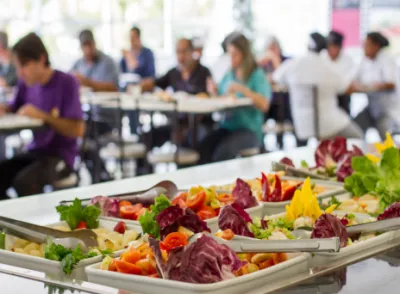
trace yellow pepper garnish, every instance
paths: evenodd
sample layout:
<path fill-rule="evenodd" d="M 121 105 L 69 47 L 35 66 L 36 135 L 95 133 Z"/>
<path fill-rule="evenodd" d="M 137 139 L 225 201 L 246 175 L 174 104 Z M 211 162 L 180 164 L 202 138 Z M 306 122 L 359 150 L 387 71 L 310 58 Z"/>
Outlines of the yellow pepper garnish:
<path fill-rule="evenodd" d="M 387 149 L 392 147 L 396 147 L 396 146 L 390 134 L 387 131 L 385 141 L 382 143 L 376 143 L 375 146 L 377 150 L 377 151 L 380 155 Z M 380 161 L 380 157 L 377 156 L 372 154 L 366 154 L 367 158 L 371 160 L 373 163 L 377 163 Z"/>
<path fill-rule="evenodd" d="M 304 183 L 301 190 L 297 190 L 290 204 L 286 206 L 286 219 L 294 221 L 300 217 L 309 217 L 315 222 L 324 212 L 320 207 L 316 195 L 312 191 L 310 178 L 307 178 Z M 335 204 L 325 210 L 326 213 L 332 213 L 336 209 L 337 205 Z"/>

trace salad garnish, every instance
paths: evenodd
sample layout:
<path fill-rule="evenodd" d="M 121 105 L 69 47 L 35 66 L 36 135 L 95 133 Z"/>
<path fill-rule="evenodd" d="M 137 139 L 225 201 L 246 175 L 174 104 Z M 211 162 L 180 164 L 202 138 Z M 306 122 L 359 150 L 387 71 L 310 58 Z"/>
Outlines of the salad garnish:
<path fill-rule="evenodd" d="M 326 213 L 320 216 L 316 221 L 313 227 L 312 233 L 311 234 L 311 238 L 323 238 L 340 237 L 340 244 L 341 248 L 346 247 L 348 239 L 348 235 L 345 226 L 340 219 L 333 215 Z"/>
<path fill-rule="evenodd" d="M 72 231 L 73 230 L 78 228 L 81 229 L 94 229 L 98 228 L 99 224 L 98 218 L 101 213 L 101 209 L 96 205 L 92 205 L 82 206 L 82 202 L 76 197 L 71 206 L 66 206 L 60 205 L 55 208 L 60 215 L 60 219 L 67 222 Z"/>
<path fill-rule="evenodd" d="M 253 223 L 250 217 L 240 206 L 236 204 L 231 204 L 233 205 L 228 205 L 222 208 L 221 212 L 218 219 L 218 224 L 220 229 L 224 231 L 225 230 L 232 230 L 234 234 L 253 238 L 254 234 L 250 230 L 247 223 Z"/>
<path fill-rule="evenodd" d="M 399 151 L 396 147 L 391 147 L 382 151 L 382 156 L 377 164 L 373 162 L 366 156 L 360 157 L 354 157 L 352 160 L 352 167 L 355 172 L 350 176 L 345 179 L 345 189 L 350 192 L 355 196 L 359 196 L 367 194 L 376 195 L 379 199 L 379 213 L 383 212 L 386 207 L 395 202 L 400 201 L 400 158 Z"/>
<path fill-rule="evenodd" d="M 388 219 L 400 217 L 400 202 L 396 202 L 387 207 L 383 213 L 379 215 L 377 219 L 379 220 L 383 220 Z"/>
<path fill-rule="evenodd" d="M 244 209 L 245 209 L 257 206 L 258 204 L 257 200 L 253 195 L 250 185 L 243 180 L 241 179 L 237 179 L 235 188 L 234 189 L 232 193 L 233 198 L 235 203 L 239 205 Z"/>
<path fill-rule="evenodd" d="M 379 155 L 382 155 L 383 151 L 385 151 L 385 150 L 396 146 L 390 134 L 390 133 L 387 132 L 385 141 L 383 143 L 377 142 L 379 143 L 375 143 L 375 146 Z M 380 157 L 377 156 L 373 154 L 368 154 L 366 155 L 372 162 L 377 163 L 380 161 Z"/>

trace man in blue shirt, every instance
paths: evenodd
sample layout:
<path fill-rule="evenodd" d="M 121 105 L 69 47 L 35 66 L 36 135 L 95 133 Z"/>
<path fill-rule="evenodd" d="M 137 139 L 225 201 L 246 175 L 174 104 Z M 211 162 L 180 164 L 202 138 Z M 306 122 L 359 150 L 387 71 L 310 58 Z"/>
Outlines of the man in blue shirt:
<path fill-rule="evenodd" d="M 137 27 L 133 27 L 130 32 L 131 50 L 123 50 L 123 54 L 124 56 L 120 63 L 122 73 L 133 73 L 138 74 L 142 78 L 150 78 L 155 77 L 155 64 L 153 52 L 150 49 L 143 46 L 141 40 L 141 30 Z"/>

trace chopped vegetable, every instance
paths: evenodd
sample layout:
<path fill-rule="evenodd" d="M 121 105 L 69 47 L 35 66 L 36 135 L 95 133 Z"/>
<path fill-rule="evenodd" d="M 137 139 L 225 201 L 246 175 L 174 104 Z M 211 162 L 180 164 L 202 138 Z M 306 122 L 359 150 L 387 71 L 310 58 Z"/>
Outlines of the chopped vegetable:
<path fill-rule="evenodd" d="M 383 213 L 379 215 L 377 219 L 379 220 L 383 220 L 388 219 L 400 217 L 400 202 L 396 202 L 394 203 L 388 207 L 387 207 Z"/>
<path fill-rule="evenodd" d="M 98 218 L 101 213 L 101 209 L 94 205 L 89 205 L 85 207 L 82 206 L 81 200 L 77 198 L 73 202 L 73 204 L 69 206 L 65 206 L 61 205 L 56 207 L 57 211 L 60 215 L 60 219 L 67 222 L 67 223 L 72 230 L 76 229 L 81 221 L 85 222 L 88 229 L 93 229 L 98 228 L 99 223 Z"/>
<path fill-rule="evenodd" d="M 87 224 L 83 221 L 82 221 L 78 224 L 77 229 L 87 229 Z"/>
<path fill-rule="evenodd" d="M 143 208 L 143 205 L 139 203 L 138 204 L 132 205 L 127 205 L 120 207 L 120 212 L 119 210 L 120 216 L 121 218 L 126 219 L 133 220 L 137 220 L 139 211 Z"/>
<path fill-rule="evenodd" d="M 386 207 L 395 202 L 400 201 L 400 161 L 399 150 L 396 148 L 392 147 L 383 151 L 382 156 L 379 163 L 374 163 L 365 156 L 361 157 L 353 157 L 352 162 L 352 167 L 355 172 L 349 177 L 345 178 L 345 189 L 347 190 L 356 196 L 361 196 L 367 194 L 367 193 L 375 195 L 379 198 L 379 212 L 383 212 Z"/>
<path fill-rule="evenodd" d="M 301 160 L 301 167 L 304 168 L 309 168 L 309 167 L 308 163 L 304 160 Z"/>
<path fill-rule="evenodd" d="M 315 223 L 312 231 L 311 238 L 323 238 L 340 237 L 340 247 L 346 247 L 348 238 L 346 227 L 342 223 L 340 219 L 335 216 L 326 213 L 321 215 Z"/>
<path fill-rule="evenodd" d="M 118 222 L 114 228 L 114 231 L 120 233 L 120 234 L 124 234 L 126 230 L 126 223 L 121 221 L 119 222 Z"/>
<path fill-rule="evenodd" d="M 287 157 L 285 157 L 281 159 L 280 162 L 280 163 L 293 167 L 295 167 L 292 160 Z"/>
<path fill-rule="evenodd" d="M 169 199 L 165 195 L 162 194 L 156 198 L 155 199 L 155 204 L 150 206 L 150 210 L 152 211 L 157 215 L 167 208 L 171 206 L 171 203 Z"/>
<path fill-rule="evenodd" d="M 186 246 L 188 243 L 186 235 L 182 233 L 177 232 L 173 232 L 166 236 L 166 237 L 163 242 L 160 243 L 163 248 L 168 252 L 177 247 L 184 246 Z"/>
<path fill-rule="evenodd" d="M 91 204 L 94 205 L 98 206 L 101 210 L 102 215 L 105 216 L 117 217 L 119 212 L 119 199 L 117 198 L 111 198 L 104 196 L 96 196 L 91 200 Z"/>
<path fill-rule="evenodd" d="M 327 168 L 329 168 L 333 166 L 336 167 L 336 163 L 340 160 L 342 156 L 348 152 L 347 147 L 347 142 L 345 138 L 337 137 L 333 140 L 324 140 L 320 143 L 315 152 L 315 160 L 317 167 L 321 166 Z"/>
<path fill-rule="evenodd" d="M 237 179 L 235 188 L 234 189 L 232 193 L 232 195 L 234 199 L 234 203 L 238 204 L 239 205 L 244 209 L 254 207 L 258 205 L 258 203 L 256 199 L 253 195 L 250 186 L 244 181 L 240 179 Z"/>
<path fill-rule="evenodd" d="M 187 207 L 191 208 L 193 210 L 197 210 L 201 208 L 199 207 L 202 207 L 204 202 L 206 198 L 206 192 L 204 191 L 202 191 L 194 195 L 189 195 L 187 198 L 186 203 Z"/>
<path fill-rule="evenodd" d="M 130 206 L 133 204 L 131 202 L 126 200 L 123 200 L 119 202 L 119 206 L 120 208 L 124 206 Z"/>
<path fill-rule="evenodd" d="M 140 275 L 142 271 L 140 267 L 139 267 L 134 264 L 121 260 L 115 260 L 115 262 L 116 268 L 119 273 L 132 274 L 136 275 Z"/>
<path fill-rule="evenodd" d="M 232 205 L 228 205 L 223 207 L 219 216 L 218 221 L 218 225 L 221 230 L 232 230 L 235 235 L 245 236 L 250 237 L 254 237 L 254 234 L 250 230 L 248 226 L 248 219 L 252 219 L 247 215 L 246 218 L 242 216 L 243 213 L 247 214 L 240 206 L 237 208 L 242 210 L 240 214 L 237 209 Z"/>
<path fill-rule="evenodd" d="M 0 249 L 3 249 L 4 251 L 5 247 L 5 243 L 6 235 L 4 233 L 0 232 Z"/>

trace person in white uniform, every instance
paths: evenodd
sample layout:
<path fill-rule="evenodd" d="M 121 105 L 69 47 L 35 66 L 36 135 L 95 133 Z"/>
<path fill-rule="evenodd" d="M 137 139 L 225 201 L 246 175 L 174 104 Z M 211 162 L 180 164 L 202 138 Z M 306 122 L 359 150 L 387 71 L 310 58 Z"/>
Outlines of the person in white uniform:
<path fill-rule="evenodd" d="M 326 59 L 332 63 L 332 64 L 340 73 L 345 75 L 352 79 L 354 78 L 355 65 L 352 58 L 344 52 L 343 47 L 344 35 L 336 31 L 331 31 L 327 37 L 327 50 L 323 51 L 323 55 Z M 338 97 L 338 105 L 350 115 L 350 96 L 342 93 Z"/>
<path fill-rule="evenodd" d="M 337 97 L 338 93 L 344 93 L 350 90 L 351 80 L 344 75 L 341 75 L 327 59 L 320 55 L 321 51 L 326 48 L 326 40 L 320 33 L 312 33 L 310 37 L 308 53 L 304 56 L 286 61 L 277 70 L 273 76 L 275 81 L 288 87 L 290 95 L 292 114 L 297 136 L 301 145 L 306 143 L 309 138 L 316 136 L 321 139 L 332 138 L 336 136 L 340 136 L 348 138 L 362 138 L 362 131 L 351 119 L 349 115 L 338 106 L 337 101 Z M 314 117 L 315 112 L 313 97 L 313 88 L 317 87 L 317 94 L 319 134 L 316 134 L 316 128 Z"/>
<path fill-rule="evenodd" d="M 368 34 L 364 44 L 364 57 L 356 73 L 354 87 L 357 92 L 366 92 L 368 99 L 368 106 L 357 116 L 355 120 L 364 131 L 371 127 L 376 127 L 382 139 L 384 138 L 387 131 L 391 131 L 399 125 L 399 98 L 396 93 L 396 82 L 397 78 L 396 71 L 396 62 L 393 56 L 383 50 L 389 45 L 389 41 L 380 33 L 376 32 L 372 32 Z"/>

